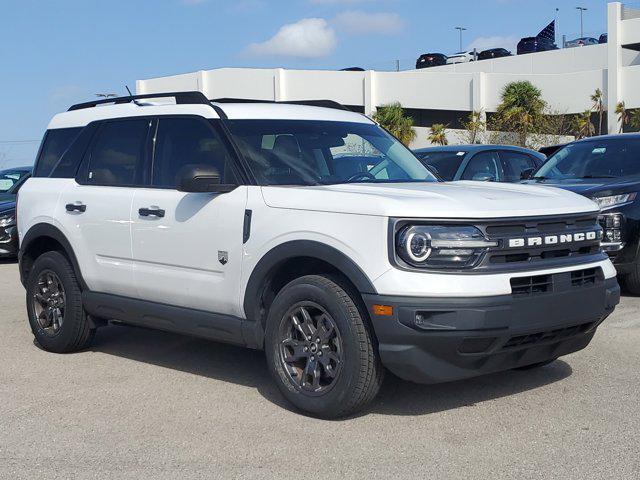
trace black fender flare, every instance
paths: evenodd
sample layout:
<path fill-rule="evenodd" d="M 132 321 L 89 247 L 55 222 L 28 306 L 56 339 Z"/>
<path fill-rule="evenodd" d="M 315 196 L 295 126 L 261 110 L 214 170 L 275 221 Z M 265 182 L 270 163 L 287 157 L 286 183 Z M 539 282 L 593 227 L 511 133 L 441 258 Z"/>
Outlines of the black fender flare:
<path fill-rule="evenodd" d="M 70 243 L 62 231 L 55 226 L 49 223 L 39 223 L 34 225 L 29 229 L 20 243 L 19 256 L 18 254 L 19 262 L 20 280 L 24 286 L 26 282 L 24 258 L 25 253 L 34 242 L 44 237 L 51 238 L 61 245 L 67 257 L 70 261 L 73 267 L 79 282 L 83 290 L 89 289 L 83 278 L 76 256 Z"/>
<path fill-rule="evenodd" d="M 280 264 L 292 258 L 301 257 L 313 258 L 331 264 L 350 280 L 361 294 L 377 294 L 375 287 L 368 277 L 356 263 L 345 254 L 335 248 L 320 242 L 307 240 L 297 240 L 283 243 L 273 248 L 262 257 L 256 265 L 250 275 L 245 292 L 243 304 L 245 315 L 249 321 L 255 320 L 260 304 L 261 290 L 271 271 Z"/>

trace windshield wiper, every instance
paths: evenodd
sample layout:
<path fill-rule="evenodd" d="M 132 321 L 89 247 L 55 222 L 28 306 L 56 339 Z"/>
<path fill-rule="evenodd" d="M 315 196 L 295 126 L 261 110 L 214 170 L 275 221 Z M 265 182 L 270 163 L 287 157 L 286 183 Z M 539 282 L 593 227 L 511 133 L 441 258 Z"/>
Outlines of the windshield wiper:
<path fill-rule="evenodd" d="M 602 174 L 604 175 L 586 175 L 579 178 L 584 179 L 589 179 L 608 178 L 619 178 L 616 176 L 610 175 L 606 175 Z"/>
<path fill-rule="evenodd" d="M 549 177 L 543 176 L 533 176 L 535 177 L 531 177 L 531 179 L 536 180 L 544 180 L 549 179 Z"/>

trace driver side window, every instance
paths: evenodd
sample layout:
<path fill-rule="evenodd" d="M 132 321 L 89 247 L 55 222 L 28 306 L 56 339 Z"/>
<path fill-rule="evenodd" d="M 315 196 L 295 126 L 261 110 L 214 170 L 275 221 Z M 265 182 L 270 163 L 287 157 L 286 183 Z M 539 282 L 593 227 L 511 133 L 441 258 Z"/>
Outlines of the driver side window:
<path fill-rule="evenodd" d="M 482 152 L 473 156 L 466 168 L 461 178 L 463 180 L 490 181 L 500 181 L 502 177 L 501 173 L 500 162 L 497 152 Z"/>

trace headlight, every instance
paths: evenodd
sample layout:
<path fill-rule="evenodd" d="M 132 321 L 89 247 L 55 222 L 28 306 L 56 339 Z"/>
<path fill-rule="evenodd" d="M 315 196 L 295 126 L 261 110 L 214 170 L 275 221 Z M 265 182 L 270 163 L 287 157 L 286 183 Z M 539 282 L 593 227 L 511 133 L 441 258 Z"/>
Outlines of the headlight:
<path fill-rule="evenodd" d="M 15 225 L 15 212 L 11 212 L 3 214 L 0 214 L 0 227 L 7 227 Z"/>
<path fill-rule="evenodd" d="M 453 268 L 461 269 L 474 267 L 484 252 L 490 247 L 496 247 L 498 243 L 486 239 L 479 229 L 469 226 L 412 225 L 408 225 L 400 229 L 396 235 L 396 251 L 401 260 L 414 267 L 442 269 Z"/>
<path fill-rule="evenodd" d="M 598 204 L 601 209 L 605 209 L 609 208 L 634 201 L 636 199 L 637 193 L 633 192 L 634 193 L 629 193 L 617 195 L 600 197 L 594 197 L 593 200 Z"/>

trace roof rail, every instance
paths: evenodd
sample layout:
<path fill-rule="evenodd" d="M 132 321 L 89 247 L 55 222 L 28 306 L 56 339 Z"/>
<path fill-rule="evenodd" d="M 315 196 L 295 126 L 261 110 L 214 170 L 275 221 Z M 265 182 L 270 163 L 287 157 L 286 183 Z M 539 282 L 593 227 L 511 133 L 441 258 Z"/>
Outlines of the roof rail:
<path fill-rule="evenodd" d="M 153 98 L 175 98 L 176 104 L 203 104 L 210 105 L 210 102 L 203 93 L 196 91 L 188 91 L 184 92 L 158 93 L 151 94 L 133 95 L 121 97 L 110 98 L 72 105 L 67 111 L 71 111 L 92 108 L 104 104 L 124 104 L 134 102 L 138 100 Z"/>
<path fill-rule="evenodd" d="M 251 99 L 229 98 L 210 99 L 210 101 L 216 103 L 258 103 L 281 104 L 301 105 L 321 107 L 348 111 L 352 111 L 344 105 L 332 100 L 309 100 L 287 101 L 277 101 L 267 100 Z"/>

